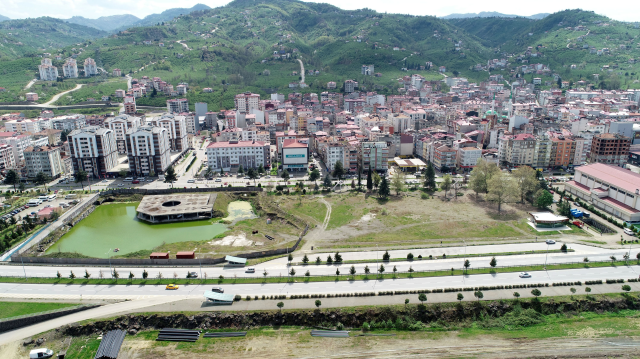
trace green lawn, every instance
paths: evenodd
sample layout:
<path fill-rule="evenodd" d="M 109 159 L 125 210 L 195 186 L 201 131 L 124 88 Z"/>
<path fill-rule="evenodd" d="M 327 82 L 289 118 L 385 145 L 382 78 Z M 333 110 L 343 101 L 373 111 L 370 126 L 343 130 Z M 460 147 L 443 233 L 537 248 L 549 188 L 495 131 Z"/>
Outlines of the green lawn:
<path fill-rule="evenodd" d="M 343 204 L 337 205 L 333 204 L 332 207 L 332 211 L 330 220 L 327 227 L 328 229 L 332 229 L 340 227 L 350 223 L 355 217 L 354 214 L 354 207 L 350 205 Z"/>
<path fill-rule="evenodd" d="M 62 303 L 18 302 L 0 302 L 0 319 L 36 313 L 53 310 L 70 307 L 76 306 L 79 304 L 69 303 Z"/>
<path fill-rule="evenodd" d="M 290 210 L 295 214 L 313 218 L 317 223 L 323 223 L 325 218 L 327 209 L 324 204 L 316 200 L 312 202 L 305 201 L 302 203 L 296 203 L 292 205 Z"/>

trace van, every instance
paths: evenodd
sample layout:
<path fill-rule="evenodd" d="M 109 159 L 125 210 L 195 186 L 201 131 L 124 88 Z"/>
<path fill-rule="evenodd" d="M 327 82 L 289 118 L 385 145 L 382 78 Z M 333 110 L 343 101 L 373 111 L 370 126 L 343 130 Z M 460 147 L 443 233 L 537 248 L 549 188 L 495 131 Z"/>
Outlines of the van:
<path fill-rule="evenodd" d="M 130 182 L 134 180 L 134 178 L 132 177 L 128 177 L 126 178 L 122 181 L 129 182 Z"/>
<path fill-rule="evenodd" d="M 56 199 L 57 197 L 57 195 L 55 194 L 51 194 L 53 195 L 49 195 L 47 198 L 48 201 L 52 201 Z"/>
<path fill-rule="evenodd" d="M 38 199 L 31 199 L 27 204 L 27 206 L 32 207 L 34 207 L 40 205 L 42 202 L 42 200 Z"/>
<path fill-rule="evenodd" d="M 54 352 L 52 350 L 45 348 L 40 348 L 38 349 L 34 349 L 30 351 L 29 358 L 32 359 L 45 358 L 49 358 L 53 357 Z"/>
<path fill-rule="evenodd" d="M 48 200 L 49 197 L 45 195 L 41 196 L 39 196 L 38 199 L 43 202 L 45 201 L 49 201 Z"/>
<path fill-rule="evenodd" d="M 69 204 L 65 202 L 60 202 L 59 205 L 60 207 L 65 208 L 69 206 Z"/>
<path fill-rule="evenodd" d="M 69 194 L 65 196 L 65 199 L 74 199 L 78 196 L 75 194 Z"/>

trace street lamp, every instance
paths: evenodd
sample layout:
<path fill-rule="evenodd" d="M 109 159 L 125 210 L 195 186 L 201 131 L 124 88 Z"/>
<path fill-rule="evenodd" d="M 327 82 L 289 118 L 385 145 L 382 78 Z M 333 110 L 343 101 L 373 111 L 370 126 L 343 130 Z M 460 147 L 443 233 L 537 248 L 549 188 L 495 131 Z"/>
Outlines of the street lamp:
<path fill-rule="evenodd" d="M 547 249 L 545 258 L 545 262 L 544 269 L 546 270 L 547 261 L 548 255 L 549 244 L 547 242 Z"/>

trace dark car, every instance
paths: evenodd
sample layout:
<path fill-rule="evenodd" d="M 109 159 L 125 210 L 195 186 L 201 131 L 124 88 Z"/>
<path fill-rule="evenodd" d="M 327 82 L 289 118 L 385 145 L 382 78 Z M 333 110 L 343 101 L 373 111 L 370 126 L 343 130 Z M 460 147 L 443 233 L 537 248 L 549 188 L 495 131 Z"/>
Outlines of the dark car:
<path fill-rule="evenodd" d="M 213 287 L 211 291 L 214 292 L 220 293 L 224 293 L 224 292 L 223 288 L 219 287 Z"/>

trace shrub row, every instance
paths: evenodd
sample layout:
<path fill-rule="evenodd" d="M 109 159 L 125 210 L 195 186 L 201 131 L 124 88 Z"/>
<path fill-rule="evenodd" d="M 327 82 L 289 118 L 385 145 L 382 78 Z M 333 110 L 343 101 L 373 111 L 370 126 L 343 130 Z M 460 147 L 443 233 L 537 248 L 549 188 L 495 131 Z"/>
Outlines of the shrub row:
<path fill-rule="evenodd" d="M 623 283 L 624 283 L 624 279 L 606 279 L 606 283 L 608 284 Z"/>
<path fill-rule="evenodd" d="M 603 284 L 602 280 L 597 280 L 593 281 L 585 281 L 585 285 L 592 285 Z"/>
<path fill-rule="evenodd" d="M 631 278 L 633 279 L 628 279 L 627 282 L 637 282 L 640 280 L 637 278 Z"/>
<path fill-rule="evenodd" d="M 581 280 L 576 282 L 565 282 L 553 283 L 552 286 L 569 286 L 576 285 L 581 286 L 582 284 Z"/>

